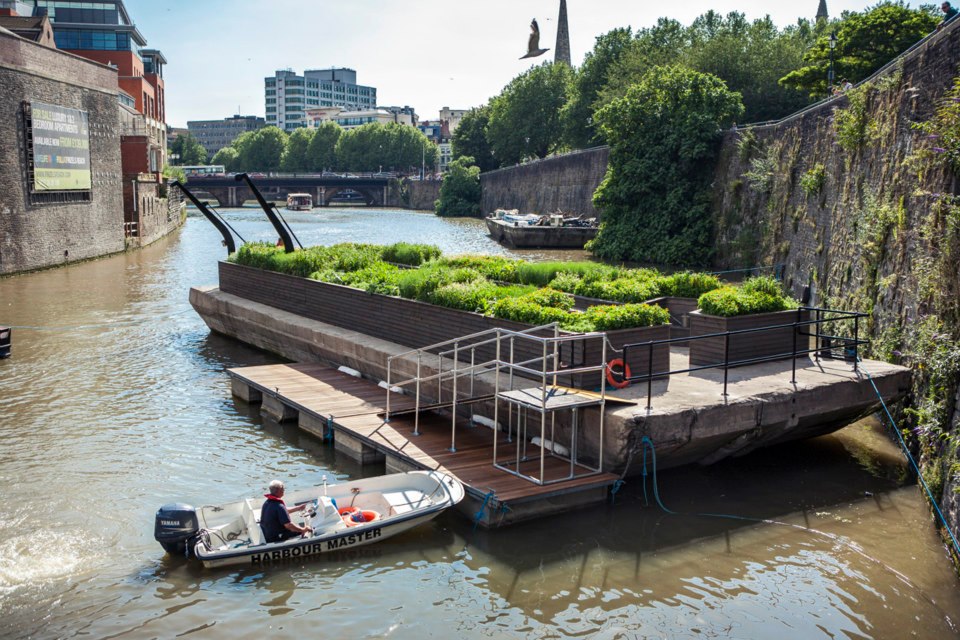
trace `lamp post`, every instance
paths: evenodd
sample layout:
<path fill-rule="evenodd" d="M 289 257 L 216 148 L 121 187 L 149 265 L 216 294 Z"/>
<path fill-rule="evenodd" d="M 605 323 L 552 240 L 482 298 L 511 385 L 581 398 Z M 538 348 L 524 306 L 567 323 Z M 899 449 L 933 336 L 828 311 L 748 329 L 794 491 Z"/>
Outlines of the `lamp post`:
<path fill-rule="evenodd" d="M 834 51 L 836 47 L 837 41 L 836 33 L 831 33 L 828 41 L 829 47 L 830 63 L 828 74 L 828 89 L 832 90 L 834 83 Z"/>
<path fill-rule="evenodd" d="M 421 171 L 420 178 L 422 182 L 425 178 L 425 148 L 426 138 L 422 142 L 422 158 Z"/>

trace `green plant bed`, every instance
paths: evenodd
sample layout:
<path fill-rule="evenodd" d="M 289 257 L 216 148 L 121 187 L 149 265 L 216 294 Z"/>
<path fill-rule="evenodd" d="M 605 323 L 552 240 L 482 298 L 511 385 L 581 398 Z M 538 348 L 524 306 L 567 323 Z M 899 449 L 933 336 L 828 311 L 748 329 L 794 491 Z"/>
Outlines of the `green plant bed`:
<path fill-rule="evenodd" d="M 312 248 L 290 253 L 264 243 L 254 243 L 242 246 L 230 260 L 240 264 L 352 287 L 371 293 L 391 295 L 466 311 L 471 311 L 532 325 L 557 323 L 566 330 L 583 333 L 669 324 L 669 312 L 659 307 L 642 304 L 645 300 L 675 286 L 676 276 L 664 276 L 651 269 L 632 270 L 591 263 L 547 263 L 537 264 L 491 256 L 471 256 L 441 257 L 435 246 L 400 243 L 386 247 L 344 244 Z M 592 293 L 606 303 L 576 310 L 572 292 L 542 286 L 550 281 L 565 282 L 578 291 Z M 696 275 L 699 286 L 716 286 L 719 282 L 711 276 Z M 417 268 L 402 268 L 393 262 Z"/>
<path fill-rule="evenodd" d="M 223 292 L 311 319 L 413 348 L 421 347 L 497 327 L 520 331 L 540 322 L 524 322 L 387 295 L 373 294 L 350 287 L 224 262 L 220 262 L 220 288 Z M 599 339 L 585 339 L 566 343 L 561 347 L 560 360 L 568 367 L 599 365 L 603 346 Z M 608 329 L 606 338 L 615 346 L 669 339 L 669 326 L 662 323 L 652 326 Z M 654 352 L 653 372 L 663 372 L 669 367 L 669 351 L 666 345 L 658 345 Z M 519 341 L 514 361 L 537 358 L 543 354 L 536 345 Z M 621 313 L 651 314 L 658 318 L 660 311 L 635 310 L 615 313 L 600 320 L 611 328 L 622 322 Z M 643 375 L 647 369 L 647 358 L 645 354 L 630 364 L 633 374 Z M 599 373 L 587 379 L 579 377 L 570 382 L 591 387 L 599 386 Z M 491 359 L 496 355 L 491 345 L 474 354 L 477 360 Z M 522 296 L 556 298 L 557 292 L 536 291 L 518 296 L 518 301 Z M 614 358 L 617 354 L 607 351 L 607 360 Z M 464 353 L 465 362 L 470 361 L 470 354 Z"/>

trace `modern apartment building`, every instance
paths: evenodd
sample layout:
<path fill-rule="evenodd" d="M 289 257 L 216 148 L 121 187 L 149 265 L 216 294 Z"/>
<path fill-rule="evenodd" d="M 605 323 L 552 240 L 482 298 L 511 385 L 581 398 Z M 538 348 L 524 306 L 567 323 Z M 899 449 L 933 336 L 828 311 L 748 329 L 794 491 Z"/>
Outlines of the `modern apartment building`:
<path fill-rule="evenodd" d="M 187 127 L 189 131 L 207 151 L 211 157 L 221 149 L 228 146 L 241 134 L 248 131 L 255 131 L 265 126 L 266 122 L 264 118 L 256 116 L 235 115 L 231 117 L 219 120 L 187 121 Z"/>
<path fill-rule="evenodd" d="M 334 122 L 344 129 L 350 129 L 372 123 L 388 124 L 395 123 L 410 126 L 415 126 L 415 114 L 402 113 L 382 108 L 378 108 L 362 110 L 345 110 L 340 107 L 314 107 L 305 110 L 305 117 L 304 126 L 311 128 L 317 128 L 322 123 L 328 121 Z"/>
<path fill-rule="evenodd" d="M 289 131 L 307 126 L 306 109 L 319 107 L 339 107 L 351 111 L 362 111 L 375 109 L 377 105 L 376 88 L 356 84 L 356 71 L 344 67 L 318 70 L 306 70 L 302 77 L 291 70 L 278 70 L 273 77 L 265 78 L 265 123 Z"/>

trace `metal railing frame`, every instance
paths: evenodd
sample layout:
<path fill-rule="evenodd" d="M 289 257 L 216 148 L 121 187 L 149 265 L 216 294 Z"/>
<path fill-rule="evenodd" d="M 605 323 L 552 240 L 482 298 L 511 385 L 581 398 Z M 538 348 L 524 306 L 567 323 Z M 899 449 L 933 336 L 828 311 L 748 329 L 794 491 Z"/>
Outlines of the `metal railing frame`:
<path fill-rule="evenodd" d="M 600 446 L 598 467 L 592 467 L 579 462 L 576 438 L 579 420 L 578 406 L 550 408 L 549 401 L 556 389 L 558 376 L 600 373 L 601 391 L 598 401 L 587 401 L 600 406 L 600 443 L 603 439 L 607 349 L 610 343 L 605 333 L 577 334 L 561 334 L 557 322 L 518 331 L 501 328 L 490 329 L 389 356 L 387 364 L 387 395 L 385 421 L 389 422 L 391 414 L 391 396 L 395 389 L 413 386 L 415 395 L 414 406 L 414 436 L 418 436 L 423 384 L 437 380 L 437 402 L 429 408 L 449 407 L 451 412 L 451 443 L 449 451 L 456 452 L 457 404 L 476 400 L 475 377 L 483 373 L 494 372 L 494 426 L 493 467 L 541 485 L 564 481 L 576 477 L 576 466 L 587 469 L 589 475 L 602 473 L 603 450 Z M 562 369 L 559 357 L 562 343 L 587 340 L 602 339 L 602 357 L 599 365 Z M 526 459 L 527 431 L 524 407 L 541 413 L 539 478 L 519 472 L 520 463 Z M 507 442 L 512 442 L 514 404 L 517 404 L 517 452 L 514 469 L 500 464 L 497 458 L 500 400 L 506 401 L 509 407 L 507 433 Z M 540 382 L 539 408 L 501 396 L 501 370 L 507 378 L 507 390 L 513 390 L 516 373 Z M 568 456 L 557 455 L 555 437 L 556 427 L 555 412 L 566 407 L 575 411 L 571 428 L 571 445 Z M 570 472 L 566 478 L 545 480 L 546 436 L 546 414 L 551 413 L 551 433 L 549 455 L 570 461 Z M 394 359 L 406 359 L 416 355 L 416 376 L 394 381 Z M 518 362 L 514 362 L 517 340 L 541 343 L 539 356 Z M 494 359 L 476 362 L 476 348 L 494 345 Z M 427 355 L 438 360 L 436 373 L 423 376 L 423 358 Z M 459 380 L 469 376 L 469 396 L 460 398 Z M 452 392 L 450 402 L 444 403 L 442 394 L 444 383 L 449 383 Z M 466 350 L 470 350 L 469 365 L 461 367 L 461 358 Z M 444 361 L 451 356 L 452 368 L 444 371 Z M 552 331 L 553 336 L 537 336 L 532 333 Z M 504 351 L 508 351 L 508 360 L 503 359 Z"/>
<path fill-rule="evenodd" d="M 796 364 L 798 356 L 814 353 L 818 362 L 823 352 L 839 348 L 852 349 L 851 359 L 854 366 L 854 371 L 858 371 L 859 346 L 869 344 L 869 340 L 859 339 L 859 320 L 869 315 L 862 313 L 802 306 L 797 309 L 797 318 L 795 322 L 761 327 L 663 340 L 659 340 L 623 345 L 622 350 L 624 362 L 628 362 L 630 350 L 646 349 L 648 353 L 648 366 L 646 374 L 623 376 L 628 382 L 647 381 L 647 410 L 652 410 L 652 383 L 654 378 L 668 377 L 673 374 L 688 373 L 709 369 L 723 368 L 724 379 L 722 396 L 728 396 L 728 380 L 730 367 L 787 359 L 792 359 L 791 383 L 796 384 Z M 722 362 L 694 366 L 683 369 L 653 372 L 653 352 L 655 346 L 689 342 L 716 338 L 724 338 L 724 358 Z M 760 333 L 793 327 L 793 344 L 790 352 L 731 361 L 729 357 L 730 337 L 734 336 Z M 852 338 L 821 333 L 819 328 L 827 323 L 839 322 L 852 319 L 854 323 L 854 334 Z M 817 344 L 815 348 L 798 349 L 797 340 L 799 336 L 816 338 Z M 804 311 L 815 313 L 815 319 L 800 320 Z M 802 331 L 802 327 L 817 327 L 814 333 Z M 836 314 L 837 317 L 824 318 L 824 314 Z M 832 345 L 833 340 L 841 341 L 836 347 Z M 825 340 L 829 341 L 827 345 L 821 343 Z"/>

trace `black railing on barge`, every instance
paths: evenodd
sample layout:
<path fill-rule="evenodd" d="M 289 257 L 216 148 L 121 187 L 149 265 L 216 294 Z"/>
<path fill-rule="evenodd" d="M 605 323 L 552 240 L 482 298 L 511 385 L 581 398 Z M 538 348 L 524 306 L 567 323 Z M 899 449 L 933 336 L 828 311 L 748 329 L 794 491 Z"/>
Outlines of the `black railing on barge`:
<path fill-rule="evenodd" d="M 813 353 L 817 362 L 821 357 L 833 359 L 836 350 L 842 350 L 840 357 L 853 363 L 854 371 L 858 371 L 859 347 L 870 342 L 860 338 L 859 319 L 869 317 L 864 313 L 810 307 L 799 307 L 797 311 L 797 321 L 755 328 L 644 342 L 624 345 L 622 349 L 624 364 L 630 361 L 629 353 L 647 350 L 647 374 L 627 375 L 625 370 L 622 379 L 629 382 L 647 381 L 647 409 L 652 409 L 652 384 L 654 379 L 668 377 L 673 374 L 688 373 L 709 369 L 722 368 L 724 373 L 723 395 L 727 396 L 729 369 L 733 367 L 788 359 L 792 360 L 791 383 L 796 383 L 796 358 Z M 682 369 L 663 371 L 652 371 L 654 347 L 661 345 L 671 345 L 718 338 L 724 339 L 724 361 L 694 366 Z M 793 346 L 791 351 L 744 359 L 729 360 L 730 337 L 787 329 L 793 327 Z M 821 331 L 825 325 L 842 322 L 853 324 L 852 336 L 835 335 Z M 800 339 L 807 339 L 807 348 L 798 348 Z M 812 319 L 804 319 L 805 311 L 813 315 Z M 815 338 L 815 346 L 809 347 L 810 337 Z"/>

